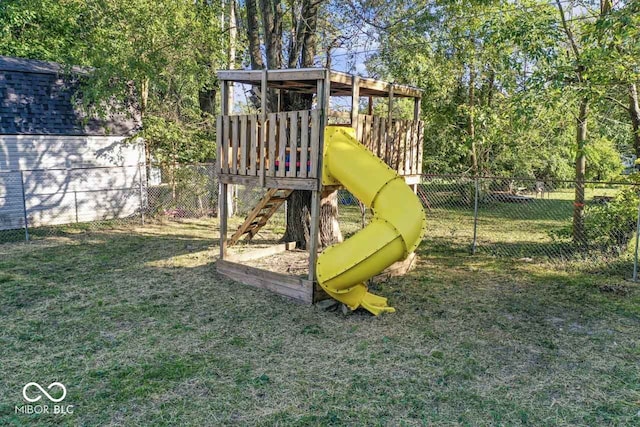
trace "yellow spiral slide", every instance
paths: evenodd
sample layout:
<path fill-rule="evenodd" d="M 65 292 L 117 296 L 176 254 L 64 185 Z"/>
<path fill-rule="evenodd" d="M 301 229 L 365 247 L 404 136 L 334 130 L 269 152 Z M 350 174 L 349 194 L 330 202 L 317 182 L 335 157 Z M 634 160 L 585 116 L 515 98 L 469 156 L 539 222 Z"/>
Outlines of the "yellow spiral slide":
<path fill-rule="evenodd" d="M 355 129 L 328 125 L 325 129 L 322 185 L 334 185 L 341 184 L 363 203 L 371 208 L 374 214 L 372 221 L 363 229 L 345 241 L 327 248 L 318 256 L 316 274 L 319 283 L 330 296 L 346 305 L 353 310 L 361 306 L 375 315 L 385 312 L 395 312 L 394 308 L 388 306 L 386 298 L 369 293 L 365 281 L 381 272 L 395 262 L 406 258 L 420 243 L 427 222 L 420 201 L 403 179 L 393 170 L 356 140 Z"/>

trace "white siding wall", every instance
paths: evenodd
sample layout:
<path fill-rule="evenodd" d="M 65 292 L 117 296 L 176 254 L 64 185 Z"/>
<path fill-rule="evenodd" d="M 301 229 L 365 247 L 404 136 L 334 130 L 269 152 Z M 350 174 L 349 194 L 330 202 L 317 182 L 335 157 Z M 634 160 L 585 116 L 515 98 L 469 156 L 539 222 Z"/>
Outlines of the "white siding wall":
<path fill-rule="evenodd" d="M 140 174 L 144 174 L 144 167 L 139 168 L 138 164 L 144 161 L 143 143 L 122 143 L 123 137 L 25 136 L 0 136 L 0 229 L 20 228 L 24 226 L 20 169 L 24 180 L 25 199 L 29 226 L 52 225 L 123 217 L 135 214 L 140 205 Z"/>

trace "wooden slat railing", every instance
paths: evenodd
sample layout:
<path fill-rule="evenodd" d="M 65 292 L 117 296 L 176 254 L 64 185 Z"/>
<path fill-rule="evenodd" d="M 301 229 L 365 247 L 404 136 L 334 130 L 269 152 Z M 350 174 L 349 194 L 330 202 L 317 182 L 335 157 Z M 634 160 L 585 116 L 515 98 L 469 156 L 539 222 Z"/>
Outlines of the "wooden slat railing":
<path fill-rule="evenodd" d="M 243 176 L 262 176 L 261 165 L 264 165 L 264 176 L 276 178 L 318 178 L 320 112 L 316 110 L 268 113 L 266 124 L 266 141 L 262 141 L 262 129 L 261 118 L 259 114 L 235 116 L 218 116 L 217 121 L 217 136 L 219 167 L 219 173 Z M 421 121 L 394 119 L 389 122 L 389 118 L 367 115 L 358 115 L 357 137 L 359 141 L 401 175 L 416 175 L 422 172 L 423 125 Z"/>
<path fill-rule="evenodd" d="M 218 116 L 217 121 L 218 169 L 220 173 L 244 176 L 262 176 L 261 164 L 265 165 L 264 173 L 266 177 L 307 178 L 318 178 L 319 142 L 320 115 L 318 109 L 267 114 L 266 124 L 266 141 L 262 141 L 261 119 L 259 114 L 232 116 Z"/>
<path fill-rule="evenodd" d="M 416 175 L 421 173 L 422 169 L 423 135 L 423 122 L 410 120 L 394 119 L 389 123 L 388 118 L 369 115 L 358 115 L 357 136 L 359 141 L 401 175 Z"/>

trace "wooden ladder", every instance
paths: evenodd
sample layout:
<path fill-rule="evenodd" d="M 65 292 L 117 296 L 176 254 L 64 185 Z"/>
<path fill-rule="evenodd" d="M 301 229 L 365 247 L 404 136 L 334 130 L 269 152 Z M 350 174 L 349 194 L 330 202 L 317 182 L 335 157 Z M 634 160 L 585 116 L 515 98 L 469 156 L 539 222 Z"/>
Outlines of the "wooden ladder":
<path fill-rule="evenodd" d="M 243 235 L 246 235 L 245 240 L 250 241 L 268 221 L 294 190 L 286 189 L 269 189 L 265 195 L 248 215 L 244 222 L 227 242 L 228 247 L 238 242 Z"/>

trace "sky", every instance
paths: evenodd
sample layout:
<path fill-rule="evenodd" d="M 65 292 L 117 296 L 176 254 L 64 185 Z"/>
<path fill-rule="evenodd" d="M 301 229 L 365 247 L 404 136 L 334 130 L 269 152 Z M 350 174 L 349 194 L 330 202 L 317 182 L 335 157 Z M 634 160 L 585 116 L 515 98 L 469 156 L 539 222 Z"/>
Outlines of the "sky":
<path fill-rule="evenodd" d="M 374 54 L 379 47 L 378 41 L 369 35 L 375 33 L 367 24 L 362 25 L 353 39 L 349 41 L 349 46 L 337 47 L 331 51 L 331 69 L 365 77 L 371 76 L 367 68 L 366 63 L 369 57 Z M 243 106 L 247 105 L 249 93 L 251 86 L 239 84 L 234 84 L 234 113 L 241 113 L 243 110 Z M 350 108 L 350 99 L 342 97 L 332 97 L 331 102 L 331 108 L 337 110 Z M 318 65 L 326 63 L 326 55 L 319 55 L 316 61 Z"/>

